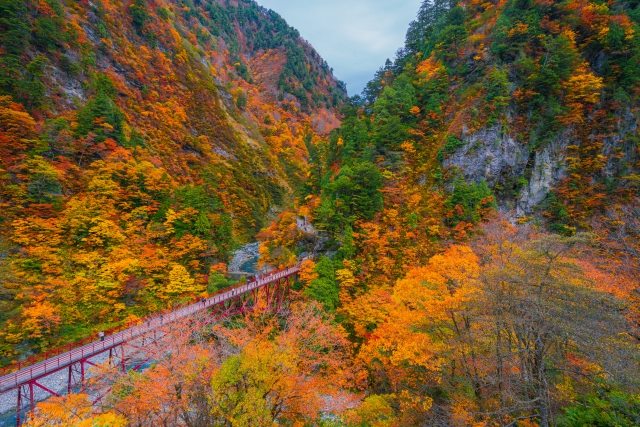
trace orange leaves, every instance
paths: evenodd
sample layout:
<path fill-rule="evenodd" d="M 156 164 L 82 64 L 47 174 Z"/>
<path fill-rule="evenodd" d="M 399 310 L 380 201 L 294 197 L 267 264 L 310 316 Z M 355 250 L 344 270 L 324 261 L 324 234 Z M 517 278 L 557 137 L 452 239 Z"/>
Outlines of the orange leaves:
<path fill-rule="evenodd" d="M 566 81 L 562 85 L 565 92 L 565 100 L 570 110 L 561 120 L 566 124 L 579 124 L 584 122 L 584 115 L 588 108 L 596 104 L 600 101 L 601 92 L 604 86 L 603 79 L 592 73 L 587 64 L 583 63 L 577 68 L 572 76 Z"/>
<path fill-rule="evenodd" d="M 368 337 L 372 331 L 379 325 L 384 323 L 389 317 L 389 311 L 391 299 L 391 290 L 386 288 L 376 287 L 362 294 L 355 296 L 341 294 L 341 301 L 342 305 L 340 312 L 348 316 L 349 321 L 353 326 L 356 336 L 363 338 Z"/>
<path fill-rule="evenodd" d="M 529 31 L 529 27 L 528 24 L 521 22 L 517 22 L 516 25 L 509 29 L 509 30 L 507 34 L 509 38 L 513 38 L 527 33 Z"/>
<path fill-rule="evenodd" d="M 13 231 L 12 240 L 18 244 L 26 247 L 41 246 L 56 246 L 62 242 L 62 232 L 56 219 L 31 218 L 27 219 L 17 219 L 12 223 Z"/>
<path fill-rule="evenodd" d="M 204 286 L 196 282 L 191 276 L 185 267 L 179 264 L 172 264 L 168 273 L 168 281 L 165 287 L 161 289 L 160 297 L 165 299 L 188 296 L 192 297 L 204 293 Z"/>
<path fill-rule="evenodd" d="M 575 72 L 564 84 L 564 88 L 567 92 L 566 99 L 571 104 L 575 103 L 588 104 L 595 104 L 599 102 L 600 93 L 603 87 L 603 79 L 600 77 L 593 74 L 589 69 L 587 65 L 583 63 L 577 68 Z"/>
<path fill-rule="evenodd" d="M 292 251 L 293 245 L 303 236 L 303 231 L 299 225 L 298 221 L 301 220 L 293 211 L 285 211 L 279 215 L 278 219 L 270 224 L 267 228 L 263 229 L 257 237 L 262 243 L 260 246 L 261 262 L 277 266 L 284 267 L 295 263 L 296 257 Z"/>
<path fill-rule="evenodd" d="M 429 80 L 440 76 L 446 72 L 446 71 L 442 63 L 433 56 L 432 56 L 418 64 L 416 71 L 424 80 Z"/>
<path fill-rule="evenodd" d="M 0 96 L 0 160 L 4 166 L 12 164 L 24 155 L 22 151 L 26 149 L 31 143 L 30 139 L 35 137 L 36 125 L 35 121 L 30 114 L 26 112 L 22 106 L 12 101 L 11 97 L 7 96 Z"/>
<path fill-rule="evenodd" d="M 608 22 L 610 13 L 609 8 L 606 4 L 600 4 L 585 0 L 572 0 L 565 5 L 567 9 L 575 12 L 581 21 L 581 24 L 595 33 L 601 38 L 605 36 L 608 30 Z"/>
<path fill-rule="evenodd" d="M 71 394 L 71 395 L 60 397 L 53 397 L 43 402 L 38 403 L 34 414 L 30 416 L 24 426 L 29 427 L 63 426 L 88 427 L 100 426 L 119 427 L 125 427 L 129 423 L 120 415 L 110 412 L 94 416 L 93 406 L 89 395 L 83 394 Z"/>
<path fill-rule="evenodd" d="M 33 303 L 31 306 L 25 308 L 22 313 L 23 319 L 22 324 L 22 328 L 30 339 L 38 339 L 44 336 L 51 336 L 56 327 L 60 324 L 61 319 L 58 313 L 57 308 L 47 301 L 42 300 Z"/>
<path fill-rule="evenodd" d="M 201 325 L 184 334 L 187 323 L 160 348 L 149 347 L 156 363 L 142 374 L 127 376 L 116 383 L 110 401 L 117 411 L 127 416 L 129 423 L 143 425 L 179 425 L 183 414 L 188 413 L 199 417 L 205 425 L 220 425 L 226 422 L 244 426 L 298 423 L 316 419 L 321 412 L 333 411 L 340 404 L 331 402 L 326 396 L 350 398 L 345 388 L 360 387 L 358 372 L 349 360 L 351 346 L 343 330 L 325 318 L 320 308 L 314 305 L 292 304 L 290 314 L 283 318 L 272 318 L 263 314 L 249 315 L 243 319 L 244 328 L 219 324 L 214 327 L 215 342 L 193 342 Z"/>
<path fill-rule="evenodd" d="M 306 259 L 302 261 L 300 266 L 299 279 L 305 286 L 308 286 L 311 282 L 319 277 L 318 273 L 315 271 L 316 265 L 314 261 L 310 259 Z"/>
<path fill-rule="evenodd" d="M 394 302 L 410 310 L 428 310 L 427 318 L 435 322 L 444 321 L 449 317 L 450 313 L 461 309 L 466 301 L 470 300 L 476 288 L 479 274 L 479 259 L 469 247 L 463 246 L 452 246 L 442 254 L 436 255 L 430 259 L 427 266 L 415 268 L 409 271 L 405 277 L 396 283 L 393 296 Z"/>
<path fill-rule="evenodd" d="M 439 372 L 446 360 L 444 356 L 449 348 L 446 338 L 454 327 L 451 323 L 476 291 L 480 269 L 478 257 L 467 246 L 452 246 L 442 254 L 432 257 L 426 266 L 412 269 L 394 286 L 392 300 L 387 306 L 389 313 L 386 321 L 377 328 L 363 347 L 360 354 L 368 364 L 381 363 L 389 379 L 398 387 L 405 387 L 414 382 L 428 381 L 436 384 L 440 382 Z M 417 374 L 416 369 L 420 370 L 422 374 Z"/>

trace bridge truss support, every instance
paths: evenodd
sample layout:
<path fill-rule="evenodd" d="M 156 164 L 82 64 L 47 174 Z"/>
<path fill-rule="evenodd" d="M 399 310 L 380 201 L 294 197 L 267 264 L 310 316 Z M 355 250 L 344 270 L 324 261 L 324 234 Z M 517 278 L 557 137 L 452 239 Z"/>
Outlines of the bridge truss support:
<path fill-rule="evenodd" d="M 182 319 L 193 321 L 193 316 L 200 313 L 204 316 L 200 326 L 219 322 L 225 319 L 263 306 L 265 310 L 279 313 L 284 311 L 294 277 L 299 271 L 298 266 L 275 272 L 251 282 L 221 293 L 203 301 L 151 319 L 139 325 L 113 335 L 104 340 L 91 343 L 19 370 L 11 374 L 0 377 L 0 394 L 15 391 L 17 396 L 16 405 L 16 422 L 18 427 L 23 423 L 28 413 L 33 411 L 38 400 L 44 400 L 45 396 L 58 396 L 76 391 L 85 391 L 90 368 L 97 366 L 96 359 L 101 359 L 113 370 L 124 373 L 128 370 L 142 370 L 149 360 L 145 354 L 150 345 L 159 343 L 166 336 L 171 324 Z M 66 386 L 57 391 L 42 384 L 42 380 L 54 374 L 66 371 Z M 94 400 L 94 404 L 100 401 L 109 391 L 111 387 L 105 387 L 107 391 Z M 142 353 L 143 358 L 135 358 Z"/>

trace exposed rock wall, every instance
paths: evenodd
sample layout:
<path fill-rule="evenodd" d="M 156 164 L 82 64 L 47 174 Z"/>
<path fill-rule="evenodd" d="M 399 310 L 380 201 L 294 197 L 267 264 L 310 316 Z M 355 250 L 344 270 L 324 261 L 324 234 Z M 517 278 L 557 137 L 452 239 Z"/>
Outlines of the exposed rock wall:
<path fill-rule="evenodd" d="M 515 211 L 516 217 L 530 214 L 543 202 L 549 193 L 567 174 L 567 148 L 572 145 L 580 145 L 580 141 L 573 129 L 566 129 L 555 138 L 533 150 L 525 141 L 520 141 L 500 125 L 495 125 L 471 134 L 462 134 L 461 139 L 464 144 L 443 161 L 444 168 L 469 182 L 477 182 L 486 181 L 493 189 L 502 188 L 521 181 L 517 195 L 502 192 L 498 201 L 501 207 Z M 612 132 L 602 139 L 602 154 L 608 159 L 606 165 L 597 179 L 612 178 L 630 173 L 638 161 L 638 116 L 628 110 L 620 114 L 615 127 Z M 598 138 L 595 133 L 588 138 Z"/>

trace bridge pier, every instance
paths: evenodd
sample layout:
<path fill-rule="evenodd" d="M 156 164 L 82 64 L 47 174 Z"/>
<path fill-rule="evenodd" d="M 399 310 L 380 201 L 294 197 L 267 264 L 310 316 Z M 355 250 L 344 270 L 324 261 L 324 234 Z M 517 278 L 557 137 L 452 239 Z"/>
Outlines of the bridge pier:
<path fill-rule="evenodd" d="M 37 387 L 54 396 L 59 396 L 59 394 L 45 386 L 41 384 L 36 380 L 32 380 L 24 384 L 20 385 L 17 390 L 16 419 L 17 426 L 20 426 L 22 422 L 22 416 L 23 412 L 34 412 L 36 403 L 34 388 Z"/>
<path fill-rule="evenodd" d="M 264 294 L 266 310 L 282 310 L 290 290 L 291 277 L 298 273 L 299 266 L 293 267 L 266 275 L 257 280 L 217 294 L 206 300 L 148 319 L 145 324 L 129 328 L 95 342 L 80 346 L 72 350 L 19 369 L 9 374 L 0 377 L 0 393 L 4 393 L 17 391 L 16 412 L 17 426 L 22 424 L 25 412 L 34 411 L 37 397 L 34 389 L 37 387 L 52 396 L 59 396 L 56 392 L 39 383 L 40 380 L 56 373 L 68 374 L 65 393 L 71 393 L 78 384 L 84 391 L 87 378 L 86 364 L 96 366 L 91 360 L 100 355 L 108 356 L 108 365 L 126 373 L 128 357 L 137 365 L 129 368 L 141 369 L 147 360 L 137 361 L 131 357 L 153 343 L 163 339 L 166 335 L 162 329 L 171 323 L 190 318 L 206 309 L 210 323 L 219 321 L 262 304 L 261 299 Z M 125 346 L 132 347 L 129 357 Z"/>

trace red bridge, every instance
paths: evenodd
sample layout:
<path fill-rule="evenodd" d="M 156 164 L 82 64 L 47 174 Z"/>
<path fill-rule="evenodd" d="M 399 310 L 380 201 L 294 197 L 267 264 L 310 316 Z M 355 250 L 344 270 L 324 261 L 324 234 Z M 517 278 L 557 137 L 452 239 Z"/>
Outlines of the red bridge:
<path fill-rule="evenodd" d="M 145 344 L 152 341 L 144 339 L 173 323 L 190 317 L 197 313 L 219 307 L 226 308 L 221 313 L 221 318 L 245 309 L 249 301 L 256 302 L 259 293 L 262 289 L 268 307 L 280 308 L 288 292 L 291 278 L 298 273 L 299 267 L 295 266 L 290 268 L 265 275 L 240 286 L 225 291 L 211 297 L 169 313 L 150 318 L 141 324 L 106 337 L 102 340 L 78 347 L 72 350 L 0 377 L 0 394 L 16 392 L 16 424 L 20 426 L 23 413 L 34 409 L 37 399 L 33 392 L 39 389 L 49 395 L 58 396 L 62 394 L 40 383 L 45 377 L 67 370 L 66 393 L 71 393 L 74 387 L 84 388 L 87 365 L 97 365 L 90 359 L 102 356 L 108 359 L 109 363 L 118 366 L 123 372 L 129 369 L 139 369 L 144 363 L 128 367 L 127 347 L 140 351 Z"/>

